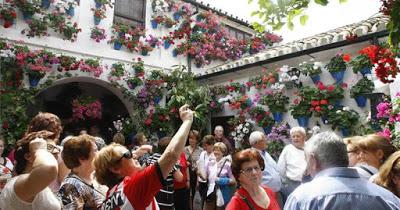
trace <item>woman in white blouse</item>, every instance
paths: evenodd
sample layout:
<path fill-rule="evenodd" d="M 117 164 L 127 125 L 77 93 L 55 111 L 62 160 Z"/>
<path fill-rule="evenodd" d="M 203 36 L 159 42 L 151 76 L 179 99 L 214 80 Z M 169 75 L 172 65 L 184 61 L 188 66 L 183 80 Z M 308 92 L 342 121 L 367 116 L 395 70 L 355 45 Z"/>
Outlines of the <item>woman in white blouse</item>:
<path fill-rule="evenodd" d="M 283 185 L 281 191 L 282 192 L 284 201 L 286 200 L 290 193 L 300 185 L 307 165 L 305 158 L 304 150 L 303 150 L 306 137 L 306 133 L 304 128 L 300 127 L 293 127 L 290 131 L 291 141 L 292 139 L 292 144 L 287 145 L 283 150 L 279 158 L 277 165 L 278 170 L 282 178 Z"/>

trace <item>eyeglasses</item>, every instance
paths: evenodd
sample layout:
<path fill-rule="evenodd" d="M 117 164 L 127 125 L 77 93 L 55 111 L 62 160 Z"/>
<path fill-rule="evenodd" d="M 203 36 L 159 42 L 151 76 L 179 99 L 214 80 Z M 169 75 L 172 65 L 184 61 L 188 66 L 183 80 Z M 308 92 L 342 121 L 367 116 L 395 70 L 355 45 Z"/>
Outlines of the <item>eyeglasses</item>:
<path fill-rule="evenodd" d="M 261 172 L 261 168 L 260 166 L 257 166 L 253 167 L 249 167 L 244 169 L 239 172 L 243 173 L 248 174 L 252 173 L 255 169 L 256 172 Z"/>
<path fill-rule="evenodd" d="M 118 162 L 122 160 L 123 158 L 130 159 L 134 156 L 133 155 L 131 151 L 129 150 L 123 154 L 117 161 Z"/>
<path fill-rule="evenodd" d="M 47 151 L 51 153 L 59 153 L 60 152 L 60 148 L 58 146 L 51 144 L 48 143 L 47 146 Z"/>

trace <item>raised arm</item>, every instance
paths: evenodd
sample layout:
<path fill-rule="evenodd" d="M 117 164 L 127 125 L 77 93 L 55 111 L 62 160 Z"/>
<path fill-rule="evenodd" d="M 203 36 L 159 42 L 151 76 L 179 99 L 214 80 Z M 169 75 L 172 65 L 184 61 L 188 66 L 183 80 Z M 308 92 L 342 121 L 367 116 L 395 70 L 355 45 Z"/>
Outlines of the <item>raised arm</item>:
<path fill-rule="evenodd" d="M 163 177 L 166 178 L 176 162 L 177 162 L 180 156 L 184 149 L 185 144 L 193 121 L 193 111 L 188 108 L 188 105 L 184 105 L 179 109 L 180 117 L 183 122 L 176 134 L 173 137 L 171 141 L 158 161 Z"/>
<path fill-rule="evenodd" d="M 57 178 L 58 170 L 58 165 L 57 161 L 52 154 L 47 151 L 47 144 L 45 140 L 40 138 L 38 138 L 30 142 L 29 147 L 29 151 L 32 156 L 28 158 L 33 161 L 32 165 L 32 169 L 30 173 L 21 175 L 17 180 L 15 184 L 15 191 L 18 197 L 24 201 L 28 202 L 32 202 L 34 198 L 37 194 L 48 186 L 51 182 Z"/>

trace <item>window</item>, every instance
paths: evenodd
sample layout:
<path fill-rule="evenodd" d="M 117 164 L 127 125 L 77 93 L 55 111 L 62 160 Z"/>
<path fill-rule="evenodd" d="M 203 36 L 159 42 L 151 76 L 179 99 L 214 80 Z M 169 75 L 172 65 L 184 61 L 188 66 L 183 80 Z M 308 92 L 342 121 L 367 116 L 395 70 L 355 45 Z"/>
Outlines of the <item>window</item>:
<path fill-rule="evenodd" d="M 251 37 L 251 34 L 245 32 L 238 29 L 232 27 L 228 25 L 225 25 L 226 30 L 227 30 L 232 37 L 237 39 L 238 40 L 246 39 L 247 38 Z"/>
<path fill-rule="evenodd" d="M 122 23 L 132 25 L 140 25 L 145 26 L 145 18 L 146 4 L 146 0 L 115 0 L 114 18 L 114 22 Z"/>

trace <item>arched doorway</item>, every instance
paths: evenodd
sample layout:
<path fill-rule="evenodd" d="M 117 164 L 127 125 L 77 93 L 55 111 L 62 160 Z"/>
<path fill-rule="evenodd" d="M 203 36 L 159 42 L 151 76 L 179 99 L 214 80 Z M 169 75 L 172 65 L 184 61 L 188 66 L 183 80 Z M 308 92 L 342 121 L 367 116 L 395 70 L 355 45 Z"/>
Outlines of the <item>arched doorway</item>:
<path fill-rule="evenodd" d="M 43 90 L 35 97 L 36 105 L 35 107 L 31 107 L 30 112 L 36 113 L 39 110 L 53 113 L 59 116 L 63 123 L 64 129 L 63 136 L 70 135 L 78 135 L 81 130 L 98 129 L 100 136 L 103 137 L 106 142 L 110 141 L 115 131 L 110 129 L 114 129 L 113 122 L 114 121 L 122 117 L 129 117 L 131 111 L 126 107 L 131 107 L 127 101 L 123 100 L 123 96 L 120 90 L 114 87 L 109 83 L 104 81 L 88 77 L 74 77 L 57 81 L 50 87 Z M 72 121 L 72 101 L 78 97 L 87 97 L 87 95 L 100 101 L 102 108 L 102 115 L 101 119 L 88 119 L 76 121 Z"/>

